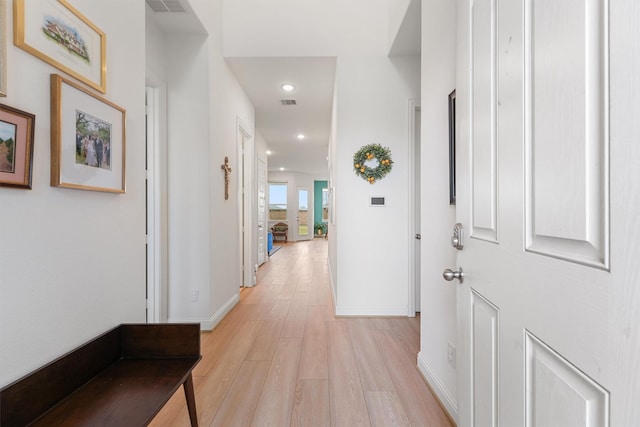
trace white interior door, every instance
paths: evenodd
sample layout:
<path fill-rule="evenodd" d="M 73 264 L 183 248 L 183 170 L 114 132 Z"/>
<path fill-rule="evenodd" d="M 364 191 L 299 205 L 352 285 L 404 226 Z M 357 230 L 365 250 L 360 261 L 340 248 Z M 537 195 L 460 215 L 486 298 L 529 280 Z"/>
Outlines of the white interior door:
<path fill-rule="evenodd" d="M 310 204 L 311 200 L 309 194 L 309 190 L 306 188 L 297 188 L 297 210 L 296 215 L 297 223 L 297 227 L 295 231 L 297 234 L 297 240 L 309 240 L 313 238 L 313 229 L 311 221 L 313 216 Z"/>
<path fill-rule="evenodd" d="M 258 176 L 258 203 L 257 201 L 258 211 L 257 218 L 258 224 L 257 239 L 258 247 L 257 251 L 258 255 L 258 264 L 261 265 L 266 261 L 267 251 L 267 246 L 266 242 L 267 236 L 266 199 L 267 174 L 266 165 L 263 159 L 258 158 L 258 168 L 257 172 Z"/>
<path fill-rule="evenodd" d="M 413 318 L 416 313 L 421 312 L 421 203 L 421 111 L 420 105 L 411 100 L 409 110 L 409 114 L 413 117 L 410 121 L 410 141 L 409 154 L 412 159 L 410 185 L 409 185 L 412 196 L 409 201 L 409 208 L 411 212 L 410 223 L 410 241 L 411 246 L 409 252 L 411 258 L 409 275 L 411 289 L 409 290 L 410 298 L 410 305 L 408 315 Z"/>
<path fill-rule="evenodd" d="M 621 426 L 640 425 L 640 382 L 638 378 L 640 338 L 640 295 L 637 272 L 640 200 L 640 128 L 636 116 L 640 103 L 639 65 L 638 30 L 639 6 L 632 1 L 580 0 L 462 0 L 459 5 L 457 100 L 458 126 L 458 171 L 457 216 L 468 233 L 464 248 L 458 255 L 458 270 L 464 270 L 464 282 L 458 285 L 458 426 Z"/>

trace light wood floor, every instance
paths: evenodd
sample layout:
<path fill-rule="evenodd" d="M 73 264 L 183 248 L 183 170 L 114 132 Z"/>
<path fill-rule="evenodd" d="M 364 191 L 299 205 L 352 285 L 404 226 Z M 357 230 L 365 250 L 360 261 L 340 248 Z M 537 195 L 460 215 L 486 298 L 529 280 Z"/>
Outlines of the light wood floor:
<path fill-rule="evenodd" d="M 258 270 L 258 286 L 242 290 L 240 302 L 211 333 L 202 333 L 202 360 L 193 373 L 200 426 L 349 426 L 448 426 L 452 425 L 426 385 L 416 366 L 416 357 L 419 350 L 419 318 L 335 318 L 327 266 L 327 240 L 316 239 L 311 242 L 288 243 Z M 184 395 L 180 388 L 150 426 L 190 426 Z"/>

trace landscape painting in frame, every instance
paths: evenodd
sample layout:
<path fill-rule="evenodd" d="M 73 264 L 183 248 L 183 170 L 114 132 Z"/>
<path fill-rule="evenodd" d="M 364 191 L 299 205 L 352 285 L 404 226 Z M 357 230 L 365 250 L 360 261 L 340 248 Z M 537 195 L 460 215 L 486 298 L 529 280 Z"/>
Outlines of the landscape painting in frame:
<path fill-rule="evenodd" d="M 65 0 L 40 0 L 36 1 L 14 0 L 14 44 L 24 50 L 70 75 L 87 85 L 101 92 L 106 94 L 106 35 Z"/>
<path fill-rule="evenodd" d="M 116 193 L 125 193 L 125 110 L 113 103 L 78 84 L 57 74 L 51 74 L 51 186 Z"/>
<path fill-rule="evenodd" d="M 32 163 L 34 139 L 34 133 L 35 115 L 4 105 L 0 105 L 0 186 L 10 186 L 31 189 Z"/>

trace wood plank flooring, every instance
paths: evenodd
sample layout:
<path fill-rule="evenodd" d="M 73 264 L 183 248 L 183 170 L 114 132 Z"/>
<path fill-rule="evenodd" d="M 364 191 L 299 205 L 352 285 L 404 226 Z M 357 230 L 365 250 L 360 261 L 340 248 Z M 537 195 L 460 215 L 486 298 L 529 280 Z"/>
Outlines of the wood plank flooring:
<path fill-rule="evenodd" d="M 200 426 L 242 427 L 247 426 L 346 426 L 453 426 L 430 391 L 416 367 L 416 357 L 419 350 L 419 318 L 335 318 L 327 266 L 327 241 L 322 238 L 307 242 L 288 243 L 258 270 L 258 285 L 241 291 L 240 302 L 211 333 L 202 333 L 202 360 L 194 372 L 195 395 Z M 183 390 L 179 389 L 150 425 L 154 427 L 190 425 Z"/>

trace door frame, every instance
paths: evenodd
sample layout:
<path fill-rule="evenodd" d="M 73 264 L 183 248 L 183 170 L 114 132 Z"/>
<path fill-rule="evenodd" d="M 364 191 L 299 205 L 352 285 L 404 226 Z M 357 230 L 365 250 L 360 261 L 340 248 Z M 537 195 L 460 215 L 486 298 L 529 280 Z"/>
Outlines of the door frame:
<path fill-rule="evenodd" d="M 296 186 L 296 229 L 295 231 L 296 241 L 311 240 L 314 238 L 313 229 L 313 221 L 310 221 L 312 217 L 310 214 L 311 209 L 310 208 L 311 203 L 313 200 L 310 189 L 304 186 Z M 300 204 L 300 191 L 303 190 L 307 192 L 307 214 L 308 218 L 307 220 L 308 234 L 305 236 L 301 236 L 299 233 L 300 219 L 299 220 Z"/>
<path fill-rule="evenodd" d="M 146 295 L 147 323 L 157 323 L 166 322 L 168 317 L 167 307 L 168 293 L 166 280 L 167 256 L 166 248 L 167 234 L 166 220 L 167 216 L 166 193 L 166 161 L 167 157 L 166 130 L 160 125 L 166 122 L 166 86 L 162 85 L 157 86 L 147 85 L 145 89 L 146 103 L 146 166 L 145 177 L 147 189 L 146 194 L 146 249 L 147 253 L 146 280 Z"/>
<path fill-rule="evenodd" d="M 239 230 L 238 248 L 239 246 L 240 282 L 240 287 L 253 287 L 256 283 L 256 274 L 255 259 L 253 255 L 254 230 L 253 223 L 254 217 L 253 213 L 254 205 L 254 187 L 253 183 L 256 176 L 255 167 L 252 129 L 237 115 L 237 170 L 236 177 L 238 181 L 237 190 L 237 206 Z"/>
<path fill-rule="evenodd" d="M 268 200 L 268 184 L 267 161 L 257 156 L 256 168 L 257 174 L 256 179 L 257 185 L 256 189 L 257 203 L 257 207 L 256 205 L 258 215 L 256 216 L 257 224 L 256 233 L 258 233 L 256 241 L 257 261 L 258 266 L 267 261 L 268 259 Z M 260 231 L 260 221 L 259 216 L 260 188 L 260 184 L 264 184 L 264 228 Z M 261 237 L 263 238 L 264 246 L 263 250 L 264 254 L 264 259 L 260 259 L 260 252 L 258 249 L 259 242 Z M 263 173 L 261 173 L 260 164 L 264 164 Z"/>
<path fill-rule="evenodd" d="M 419 222 L 420 210 L 420 201 L 416 199 L 416 195 L 420 195 L 420 178 L 416 175 L 418 171 L 417 166 L 420 162 L 420 158 L 416 159 L 416 113 L 421 111 L 421 105 L 419 100 L 411 99 L 408 103 L 408 138 L 407 142 L 408 152 L 408 158 L 415 161 L 408 161 L 408 210 L 409 214 L 408 229 L 409 242 L 408 253 L 408 294 L 407 317 L 415 317 L 419 294 L 416 287 L 420 285 L 420 279 L 417 270 L 420 265 L 419 253 L 416 249 L 415 235 L 416 234 L 416 227 Z"/>

